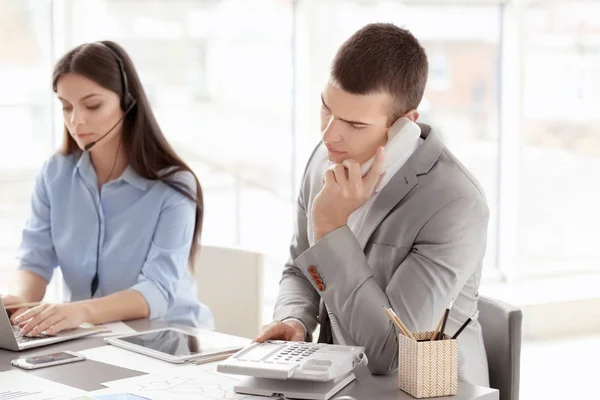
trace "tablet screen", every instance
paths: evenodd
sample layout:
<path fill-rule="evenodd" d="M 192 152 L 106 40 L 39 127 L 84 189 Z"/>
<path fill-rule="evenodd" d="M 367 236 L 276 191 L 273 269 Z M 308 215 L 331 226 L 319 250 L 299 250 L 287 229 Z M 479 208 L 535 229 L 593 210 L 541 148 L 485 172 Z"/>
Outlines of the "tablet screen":
<path fill-rule="evenodd" d="M 139 335 L 119 338 L 120 340 L 126 342 L 164 353 L 174 356 L 180 356 L 195 355 L 206 351 L 209 349 L 203 348 L 203 344 L 200 336 L 194 336 L 175 330 L 163 330 L 161 331 L 144 333 Z"/>

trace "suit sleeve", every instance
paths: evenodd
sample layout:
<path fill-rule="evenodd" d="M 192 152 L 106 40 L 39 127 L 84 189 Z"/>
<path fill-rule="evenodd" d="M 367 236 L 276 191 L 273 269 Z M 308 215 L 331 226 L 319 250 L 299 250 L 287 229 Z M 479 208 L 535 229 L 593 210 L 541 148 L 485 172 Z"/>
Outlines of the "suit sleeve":
<path fill-rule="evenodd" d="M 307 172 L 313 158 L 320 146 L 320 142 L 314 149 L 307 164 L 303 177 L 302 188 L 299 193 L 295 209 L 296 213 L 294 232 L 290 246 L 290 256 L 283 269 L 279 292 L 274 311 L 274 319 L 283 321 L 289 319 L 299 321 L 305 330 L 307 341 L 312 341 L 312 334 L 316 328 L 319 309 L 320 296 L 300 269 L 295 265 L 294 261 L 298 256 L 306 251 L 310 246 L 307 233 L 307 219 L 305 195 Z"/>
<path fill-rule="evenodd" d="M 275 307 L 274 320 L 296 319 L 300 321 L 305 328 L 307 335 L 306 340 L 312 341 L 312 332 L 316 329 L 320 297 L 315 289 L 301 270 L 297 268 L 293 260 L 297 258 L 301 253 L 306 252 L 309 247 L 307 232 L 307 218 L 303 203 L 301 194 L 298 199 L 296 207 L 296 219 L 295 230 L 290 247 L 290 257 L 283 270 L 279 293 Z"/>
<path fill-rule="evenodd" d="M 489 212 L 484 198 L 474 196 L 458 199 L 446 205 L 430 218 L 420 231 L 409 254 L 397 267 L 387 286 L 383 289 L 375 280 L 362 248 L 349 228 L 344 226 L 332 231 L 296 258 L 294 274 L 303 274 L 320 295 L 338 320 L 350 343 L 364 347 L 369 361 L 369 367 L 373 373 L 387 373 L 397 368 L 398 346 L 395 328 L 382 309 L 382 305 L 391 306 L 411 331 L 431 330 L 435 326 L 447 303 L 456 296 L 469 278 L 481 265 L 485 250 Z M 315 268 L 323 282 L 321 289 L 311 276 Z M 309 293 L 308 288 L 302 287 L 303 292 Z"/>

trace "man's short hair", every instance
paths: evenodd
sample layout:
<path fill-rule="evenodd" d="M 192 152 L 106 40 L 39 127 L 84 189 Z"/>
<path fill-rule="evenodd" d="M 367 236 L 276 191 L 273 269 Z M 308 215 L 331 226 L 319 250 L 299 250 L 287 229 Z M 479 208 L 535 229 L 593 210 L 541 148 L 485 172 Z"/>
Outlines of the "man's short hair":
<path fill-rule="evenodd" d="M 428 60 L 424 49 L 413 35 L 407 30 L 388 23 L 375 23 L 367 25 L 356 32 L 341 45 L 333 61 L 331 75 L 333 82 L 349 93 L 362 95 L 380 92 L 387 92 L 392 96 L 393 102 L 390 112 L 390 124 L 407 111 L 417 108 L 422 99 L 426 84 L 428 73 Z"/>

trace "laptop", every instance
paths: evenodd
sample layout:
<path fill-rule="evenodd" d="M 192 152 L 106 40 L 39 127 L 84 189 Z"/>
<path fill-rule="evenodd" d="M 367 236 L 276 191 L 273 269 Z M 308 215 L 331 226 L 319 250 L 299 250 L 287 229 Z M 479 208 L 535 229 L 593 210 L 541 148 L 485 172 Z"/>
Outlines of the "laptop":
<path fill-rule="evenodd" d="M 61 332 L 55 335 L 42 335 L 34 337 L 28 337 L 19 335 L 20 328 L 11 325 L 8 315 L 1 300 L 0 303 L 0 349 L 16 351 L 20 351 L 52 344 L 82 337 L 91 335 L 109 330 L 103 327 L 85 328 L 80 328 L 73 330 Z"/>

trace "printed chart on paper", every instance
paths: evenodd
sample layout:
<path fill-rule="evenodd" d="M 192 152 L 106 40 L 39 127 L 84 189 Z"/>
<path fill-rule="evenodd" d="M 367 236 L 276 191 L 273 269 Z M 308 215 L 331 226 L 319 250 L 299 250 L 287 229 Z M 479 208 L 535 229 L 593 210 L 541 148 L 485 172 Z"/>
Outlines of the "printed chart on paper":
<path fill-rule="evenodd" d="M 146 375 L 104 383 L 103 385 L 108 387 L 154 400 L 170 399 L 219 400 L 245 400 L 256 399 L 261 397 L 235 393 L 233 389 L 235 384 L 243 377 L 232 375 L 222 374 L 216 371 L 216 364 L 209 364 L 179 368 L 164 374 L 154 374 Z"/>

